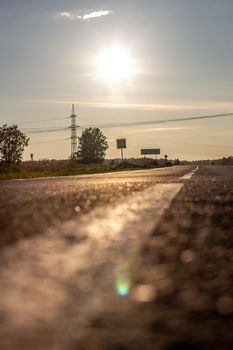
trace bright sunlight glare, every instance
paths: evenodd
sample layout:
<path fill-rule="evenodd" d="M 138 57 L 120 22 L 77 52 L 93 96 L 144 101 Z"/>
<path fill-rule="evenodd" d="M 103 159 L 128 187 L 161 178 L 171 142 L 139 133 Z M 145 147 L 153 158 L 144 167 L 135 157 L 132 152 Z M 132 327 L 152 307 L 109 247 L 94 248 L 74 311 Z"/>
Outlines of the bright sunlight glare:
<path fill-rule="evenodd" d="M 131 56 L 128 50 L 124 48 L 120 47 L 111 47 L 106 49 L 102 52 L 100 54 L 97 58 L 97 63 L 98 77 L 103 80 L 110 84 L 117 83 L 128 79 L 136 73 L 135 65 Z"/>

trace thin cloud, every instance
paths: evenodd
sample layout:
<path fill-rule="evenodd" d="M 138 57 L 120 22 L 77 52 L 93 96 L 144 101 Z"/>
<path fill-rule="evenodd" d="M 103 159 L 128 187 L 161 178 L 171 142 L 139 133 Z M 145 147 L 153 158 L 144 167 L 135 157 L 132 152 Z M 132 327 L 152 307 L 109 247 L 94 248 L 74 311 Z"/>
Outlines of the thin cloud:
<path fill-rule="evenodd" d="M 153 104 L 143 103 L 123 103 L 101 102 L 96 102 L 82 101 L 76 100 L 75 103 L 80 106 L 91 108 L 110 109 L 135 110 L 142 111 L 176 111 L 203 110 L 214 109 L 226 111 L 225 110 L 233 110 L 233 103 L 226 101 L 227 102 L 221 101 L 218 102 L 206 101 L 189 102 L 177 103 L 170 102 L 164 103 L 158 103 Z M 46 103 L 57 104 L 70 104 L 74 103 L 74 100 L 70 100 L 44 99 L 40 99 L 36 100 L 32 100 L 32 102 Z"/>
<path fill-rule="evenodd" d="M 76 15 L 73 13 L 66 11 L 68 12 L 61 12 L 56 14 L 55 17 L 58 18 L 64 18 L 72 20 L 75 20 L 82 19 L 82 16 L 78 15 Z"/>
<path fill-rule="evenodd" d="M 95 18 L 109 15 L 114 13 L 113 11 L 107 10 L 102 10 L 100 11 L 95 11 L 81 15 L 78 15 L 74 13 L 67 11 L 58 13 L 54 16 L 57 18 L 63 18 L 71 20 L 86 20 Z"/>
<path fill-rule="evenodd" d="M 113 14 L 113 11 L 97 11 L 93 12 L 83 15 L 82 18 L 84 20 L 92 18 L 94 18 L 108 15 Z"/>
<path fill-rule="evenodd" d="M 166 127 L 162 128 L 152 128 L 138 129 L 134 129 L 130 131 L 128 131 L 128 134 L 140 133 L 155 132 L 164 132 L 186 130 L 190 130 L 194 128 L 192 127 Z"/>
<path fill-rule="evenodd" d="M 58 14 L 57 15 L 57 16 L 69 18 L 71 17 L 71 14 L 68 12 L 62 12 Z"/>

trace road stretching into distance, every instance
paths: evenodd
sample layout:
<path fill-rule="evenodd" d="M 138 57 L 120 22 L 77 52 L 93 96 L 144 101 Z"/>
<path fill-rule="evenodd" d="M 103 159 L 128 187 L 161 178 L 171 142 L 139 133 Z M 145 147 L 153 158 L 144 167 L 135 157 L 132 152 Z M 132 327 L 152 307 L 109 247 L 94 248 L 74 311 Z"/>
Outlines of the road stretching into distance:
<path fill-rule="evenodd" d="M 147 170 L 91 175 L 4 181 L 0 182 L 0 326 L 0 350 L 112 350 L 153 349 L 170 350 L 233 349 L 233 231 L 232 227 L 233 207 L 233 167 L 193 165 Z"/>

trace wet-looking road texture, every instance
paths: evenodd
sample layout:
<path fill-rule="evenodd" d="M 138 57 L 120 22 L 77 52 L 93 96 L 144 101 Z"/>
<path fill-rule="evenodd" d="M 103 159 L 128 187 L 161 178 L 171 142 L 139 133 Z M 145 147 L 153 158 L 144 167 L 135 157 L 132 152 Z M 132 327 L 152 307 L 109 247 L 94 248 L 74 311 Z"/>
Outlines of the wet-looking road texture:
<path fill-rule="evenodd" d="M 233 349 L 233 232 L 232 228 L 233 186 L 233 168 L 216 166 L 181 166 L 171 168 L 89 176 L 0 182 L 0 223 L 1 227 L 0 280 L 0 349 L 7 350 L 31 349 L 62 350 L 102 349 L 107 350 L 154 349 L 162 350 L 219 349 Z"/>
<path fill-rule="evenodd" d="M 0 247 L 4 247 L 7 244 L 11 244 L 20 239 L 38 234 L 43 234 L 47 228 L 65 221 L 90 212 L 94 208 L 108 204 L 112 204 L 124 197 L 146 188 L 157 183 L 167 183 L 176 181 L 182 175 L 189 172 L 189 167 L 175 168 L 177 169 L 158 169 L 150 171 L 137 171 L 95 175 L 95 176 L 64 177 L 24 180 L 0 181 L 0 226 L 1 231 L 0 242 Z"/>

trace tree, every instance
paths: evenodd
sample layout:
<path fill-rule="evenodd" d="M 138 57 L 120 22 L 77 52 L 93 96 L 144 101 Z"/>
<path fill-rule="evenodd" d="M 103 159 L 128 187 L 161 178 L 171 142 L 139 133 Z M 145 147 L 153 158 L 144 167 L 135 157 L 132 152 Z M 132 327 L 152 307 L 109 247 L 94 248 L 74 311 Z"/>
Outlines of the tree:
<path fill-rule="evenodd" d="M 85 129 L 80 137 L 78 137 L 79 143 L 78 147 L 77 156 L 78 160 L 82 163 L 102 163 L 105 157 L 106 153 L 106 150 L 109 148 L 106 138 L 100 130 L 99 128 L 91 128 L 91 127 Z"/>
<path fill-rule="evenodd" d="M 11 171 L 19 166 L 18 165 L 22 162 L 22 157 L 25 147 L 28 146 L 29 139 L 24 133 L 19 130 L 17 125 L 9 126 L 5 123 L 0 129 L 0 157 L 1 162 L 7 169 Z"/>

